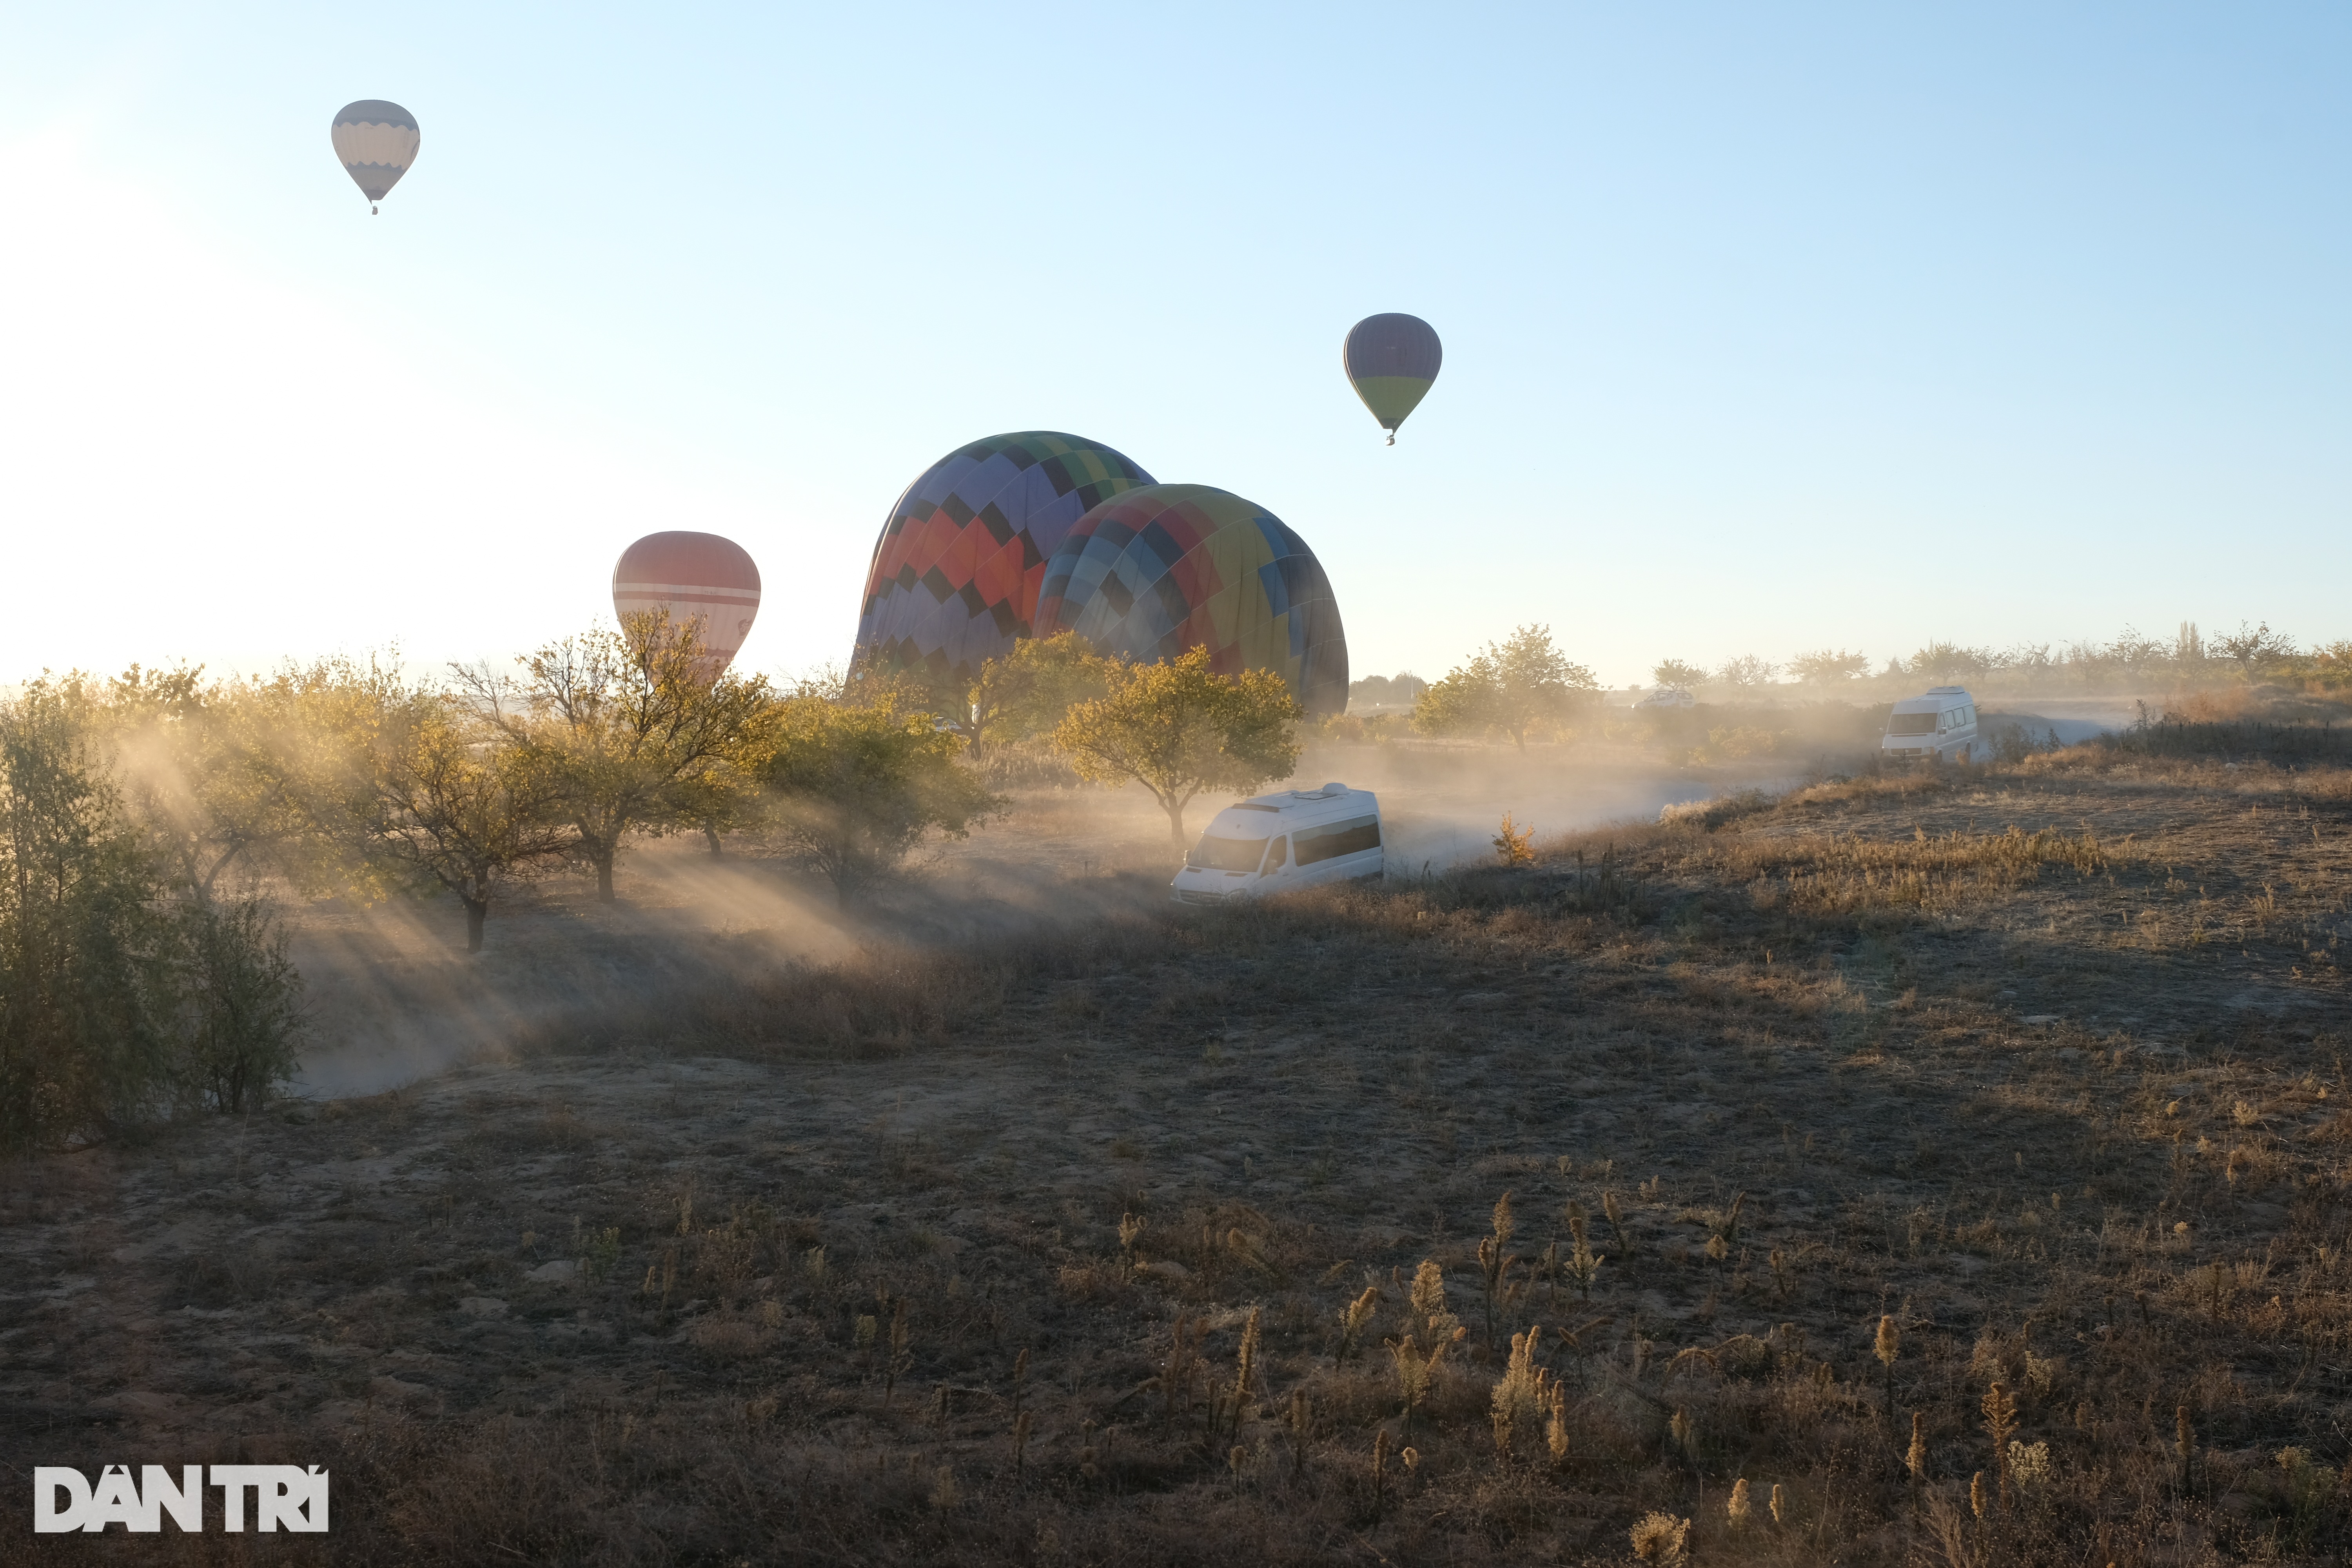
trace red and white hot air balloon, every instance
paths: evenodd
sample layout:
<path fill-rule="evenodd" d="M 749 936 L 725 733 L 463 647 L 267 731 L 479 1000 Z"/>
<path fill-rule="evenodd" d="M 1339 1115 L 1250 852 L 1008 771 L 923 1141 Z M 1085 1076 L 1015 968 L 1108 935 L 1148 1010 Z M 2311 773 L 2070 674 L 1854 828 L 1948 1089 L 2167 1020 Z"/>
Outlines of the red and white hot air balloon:
<path fill-rule="evenodd" d="M 616 564 L 612 584 L 614 609 L 621 618 L 656 608 L 667 612 L 673 626 L 699 621 L 701 640 L 721 669 L 740 649 L 753 623 L 761 595 L 760 574 L 751 556 L 740 546 L 721 536 L 699 531 L 670 531 L 648 534 L 627 547 Z"/>

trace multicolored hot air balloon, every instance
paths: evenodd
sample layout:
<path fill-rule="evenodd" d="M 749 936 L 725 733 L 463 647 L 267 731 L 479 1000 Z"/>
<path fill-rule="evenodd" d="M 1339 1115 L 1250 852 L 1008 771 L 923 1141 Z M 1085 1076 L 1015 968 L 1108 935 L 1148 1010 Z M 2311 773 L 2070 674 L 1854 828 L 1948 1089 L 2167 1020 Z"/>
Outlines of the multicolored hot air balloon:
<path fill-rule="evenodd" d="M 1155 484 L 1127 491 L 1094 508 L 1072 526 L 1047 563 L 1034 620 L 1035 637 L 1075 630 L 1099 651 L 1148 661 L 1171 658 L 1196 646 L 1210 648 L 1213 668 L 1223 674 L 1258 668 L 1280 672 L 1312 716 L 1344 711 L 1348 696 L 1348 657 L 1337 602 L 1323 569 L 1300 537 L 1266 510 L 1223 489 L 1191 484 Z"/>
<path fill-rule="evenodd" d="M 1349 331 L 1343 345 L 1343 367 L 1361 400 L 1389 434 L 1388 444 L 1393 446 L 1396 430 L 1426 395 L 1439 372 L 1443 352 L 1437 334 L 1425 321 L 1406 313 L 1383 313 L 1366 318 Z"/>
<path fill-rule="evenodd" d="M 615 614 L 622 618 L 653 609 L 665 610 L 675 626 L 699 620 L 701 638 L 714 662 L 713 673 L 724 668 L 739 650 L 753 623 L 761 596 L 761 579 L 753 560 L 740 546 L 717 534 L 671 530 L 643 536 L 624 552 L 614 568 L 612 587 Z"/>
<path fill-rule="evenodd" d="M 1108 498 L 1151 482 L 1150 476 L 1113 448 L 1063 433 L 1026 432 L 992 437 L 956 450 L 926 470 L 898 500 L 877 542 L 866 588 L 857 637 L 857 664 L 878 672 L 923 671 L 934 679 L 971 679 L 987 658 L 1003 656 L 1030 631 L 1046 561 L 1081 515 Z"/>
<path fill-rule="evenodd" d="M 421 134 L 416 120 L 399 105 L 383 100 L 358 100 L 338 111 L 331 125 L 331 140 L 336 153 L 348 173 L 372 204 L 371 213 L 412 165 L 420 145 Z"/>

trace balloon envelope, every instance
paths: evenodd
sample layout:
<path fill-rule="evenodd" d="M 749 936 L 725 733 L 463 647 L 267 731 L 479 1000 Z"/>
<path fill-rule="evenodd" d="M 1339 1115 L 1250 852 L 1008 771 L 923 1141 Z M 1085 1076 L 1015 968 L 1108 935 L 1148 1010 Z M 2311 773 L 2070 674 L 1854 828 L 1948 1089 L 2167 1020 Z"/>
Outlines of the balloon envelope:
<path fill-rule="evenodd" d="M 699 619 L 702 640 L 719 668 L 723 668 L 740 648 L 752 625 L 761 595 L 761 580 L 754 562 L 741 547 L 721 536 L 699 531 L 672 531 L 648 534 L 628 546 L 615 565 L 612 585 L 615 613 L 623 618 L 649 610 L 663 609 L 677 626 Z"/>
<path fill-rule="evenodd" d="M 1443 351 L 1436 332 L 1424 321 L 1407 313 L 1383 313 L 1366 318 L 1349 331 L 1343 346 L 1343 365 L 1361 400 L 1383 427 L 1392 434 L 1428 392 L 1440 369 Z"/>
<path fill-rule="evenodd" d="M 382 200 L 412 165 L 420 144 L 421 133 L 415 119 L 397 104 L 383 100 L 358 100 L 338 111 L 331 127 L 333 148 L 350 175 L 372 203 Z"/>
<path fill-rule="evenodd" d="M 1277 671 L 1313 716 L 1344 711 L 1348 695 L 1348 657 L 1339 615 L 1328 577 L 1303 540 L 1272 513 L 1241 497 L 1207 486 L 1180 484 L 1140 487 L 1103 502 L 1074 524 L 1047 564 L 1035 618 L 1037 637 L 1075 630 L 1099 651 L 1143 660 L 1163 659 L 1204 646 L 1221 674 L 1254 668 Z"/>
<path fill-rule="evenodd" d="M 1030 635 L 1045 562 L 1080 516 L 1108 498 L 1153 481 L 1119 451 L 1056 431 L 997 435 L 971 444 L 941 458 L 915 480 L 896 502 L 876 544 L 861 610 L 856 658 L 859 667 L 885 673 L 918 669 L 936 679 L 971 680 L 986 659 L 1006 655 L 1018 638 Z"/>

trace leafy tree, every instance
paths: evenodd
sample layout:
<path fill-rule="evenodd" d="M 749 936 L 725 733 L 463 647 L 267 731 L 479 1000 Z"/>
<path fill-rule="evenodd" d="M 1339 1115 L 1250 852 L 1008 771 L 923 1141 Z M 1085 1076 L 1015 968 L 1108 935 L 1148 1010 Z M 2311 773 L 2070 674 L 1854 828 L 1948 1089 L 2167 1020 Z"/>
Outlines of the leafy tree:
<path fill-rule="evenodd" d="M 804 693 L 781 703 L 768 734 L 769 753 L 758 773 L 770 794 L 773 831 L 790 855 L 822 873 L 834 884 L 837 902 L 845 908 L 858 890 L 894 870 L 926 833 L 935 830 L 956 838 L 1002 805 L 958 761 L 968 742 L 924 712 L 901 712 L 894 703 L 846 701 Z"/>
<path fill-rule="evenodd" d="M 1667 658 L 1653 667 L 1652 675 L 1656 685 L 1662 688 L 1691 689 L 1705 684 L 1709 673 L 1703 668 L 1678 659 Z"/>
<path fill-rule="evenodd" d="M 1940 685 L 1981 676 L 1996 666 L 1996 657 L 1987 648 L 1972 648 L 1945 641 L 1934 641 L 1916 652 L 1908 661 L 1894 661 L 1888 673 L 1902 673 L 1906 670 L 1916 679 L 1923 679 Z"/>
<path fill-rule="evenodd" d="M 467 702 L 451 694 L 419 689 L 396 695 L 367 739 L 367 792 L 354 812 L 357 847 L 370 867 L 411 886 L 437 887 L 455 894 L 466 912 L 468 952 L 482 950 L 486 918 L 497 886 L 576 849 L 578 834 L 562 816 L 568 805 L 563 781 L 535 751 L 515 744 Z"/>
<path fill-rule="evenodd" d="M 1770 682 L 1778 669 L 1777 666 L 1752 654 L 1731 658 L 1717 674 L 1723 684 L 1741 692 L 1750 691 Z"/>
<path fill-rule="evenodd" d="M 1865 655 L 1857 651 L 1824 648 L 1799 654 L 1789 662 L 1788 670 L 1801 682 L 1816 685 L 1832 685 L 1863 677 L 1868 673 L 1870 662 Z"/>
<path fill-rule="evenodd" d="M 1570 661 L 1553 647 L 1548 626 L 1532 625 L 1519 627 L 1506 641 L 1492 645 L 1422 692 L 1412 717 L 1415 728 L 1427 734 L 1501 732 L 1523 750 L 1527 732 L 1538 726 L 1564 721 L 1579 702 L 1598 691 L 1598 681 L 1590 669 Z"/>
<path fill-rule="evenodd" d="M 260 1101 L 290 1072 L 302 1026 L 299 984 L 266 905 L 251 898 L 223 909 L 179 876 L 173 855 L 142 826 L 115 779 L 114 730 L 86 683 L 38 681 L 0 709 L 0 1152 L 20 1152 L 99 1132 L 180 1099 L 239 1110 Z"/>
<path fill-rule="evenodd" d="M 181 991 L 183 1044 L 175 1071 L 184 1098 L 234 1115 L 257 1107 L 295 1070 L 299 1045 L 309 1027 L 301 978 L 288 955 L 284 937 L 265 900 L 252 895 L 224 904 L 207 900 L 187 904 L 181 918 L 184 977 Z"/>
<path fill-rule="evenodd" d="M 629 616 L 618 631 L 598 628 L 547 646 L 520 660 L 528 678 L 518 686 L 483 667 L 457 669 L 460 689 L 480 716 L 526 759 L 534 784 L 575 834 L 573 851 L 594 868 L 599 900 L 614 900 L 614 867 L 626 834 L 725 821 L 774 702 L 764 678 L 716 673 L 696 623 L 676 626 L 659 610 Z"/>
<path fill-rule="evenodd" d="M 1064 632 L 1048 638 L 1020 640 L 1005 658 L 986 660 L 968 694 L 968 721 L 965 726 L 974 753 L 1052 732 L 1075 704 L 1104 695 L 1109 664 L 1075 632 Z"/>
<path fill-rule="evenodd" d="M 0 1150 L 22 1152 L 108 1125 L 142 1110 L 169 1064 L 170 921 L 157 908 L 158 877 L 142 837 L 125 811 L 87 719 L 68 689 L 43 679 L 0 707 Z"/>
<path fill-rule="evenodd" d="M 1352 682 L 1349 689 L 1349 707 L 1402 705 L 1416 703 L 1429 683 L 1411 672 L 1401 672 L 1393 677 L 1373 675 Z"/>
<path fill-rule="evenodd" d="M 1203 789 L 1250 790 L 1291 773 L 1302 750 L 1295 729 L 1305 711 L 1278 673 L 1258 669 L 1224 677 L 1212 670 L 1208 650 L 1197 647 L 1169 661 L 1149 664 L 1115 661 L 1108 667 L 1105 696 L 1076 704 L 1054 731 L 1054 742 L 1081 777 L 1091 783 L 1116 784 L 1133 779 L 1150 791 L 1168 816 L 1172 842 L 1180 854 L 1187 847 L 1182 817 L 1189 802 Z"/>
<path fill-rule="evenodd" d="M 2298 649 L 2294 639 L 2285 635 L 2272 632 L 2265 622 L 2251 629 L 2242 622 L 2236 632 L 2215 637 L 2211 646 L 2222 656 L 2237 662 L 2249 678 L 2260 668 L 2293 658 Z"/>

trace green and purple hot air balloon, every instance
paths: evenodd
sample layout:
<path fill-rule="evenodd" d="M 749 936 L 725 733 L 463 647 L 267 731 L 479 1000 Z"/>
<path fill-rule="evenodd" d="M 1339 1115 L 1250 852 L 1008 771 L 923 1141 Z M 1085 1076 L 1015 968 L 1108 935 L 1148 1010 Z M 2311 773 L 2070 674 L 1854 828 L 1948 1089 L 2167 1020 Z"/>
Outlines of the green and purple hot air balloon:
<path fill-rule="evenodd" d="M 1439 338 L 1428 323 L 1408 313 L 1381 313 L 1366 318 L 1349 331 L 1343 346 L 1343 366 L 1360 399 L 1389 434 L 1388 444 L 1393 445 L 1396 430 L 1429 391 L 1439 371 L 1443 354 Z"/>

